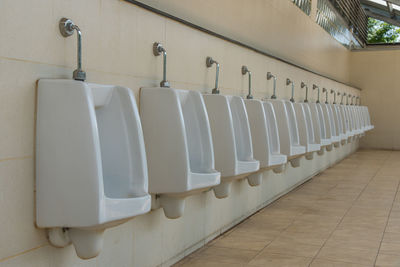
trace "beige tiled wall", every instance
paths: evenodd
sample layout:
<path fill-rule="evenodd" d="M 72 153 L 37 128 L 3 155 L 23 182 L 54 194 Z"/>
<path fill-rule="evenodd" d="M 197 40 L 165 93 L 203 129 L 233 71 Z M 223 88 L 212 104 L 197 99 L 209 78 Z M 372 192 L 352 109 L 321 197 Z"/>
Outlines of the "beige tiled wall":
<path fill-rule="evenodd" d="M 400 67 L 400 50 L 375 51 L 370 51 L 356 52 L 352 53 L 351 60 L 352 65 L 351 74 L 352 81 L 363 88 L 362 95 L 362 104 L 368 106 L 371 114 L 371 119 L 375 127 L 363 140 L 361 144 L 363 147 L 400 150 L 400 127 L 396 119 L 400 112 L 400 94 L 399 87 L 400 79 L 399 75 Z"/>
<path fill-rule="evenodd" d="M 321 86 L 358 94 L 357 90 L 344 85 L 309 73 L 205 34 L 164 18 L 122 1 L 114 0 L 51 0 L 23 1 L 1 0 L 0 6 L 0 140 L 0 266 L 156 266 L 160 264 L 168 265 L 251 213 L 281 193 L 343 157 L 357 148 L 357 144 L 348 145 L 311 161 L 302 160 L 302 167 L 297 169 L 290 168 L 282 175 L 267 174 L 261 187 L 250 188 L 245 181 L 235 183 L 231 197 L 219 201 L 209 192 L 189 197 L 183 219 L 169 220 L 158 210 L 106 231 L 104 249 L 98 258 L 85 261 L 78 259 L 72 247 L 57 250 L 48 244 L 44 230 L 35 228 L 34 187 L 34 151 L 35 95 L 36 81 L 41 78 L 70 78 L 76 63 L 76 36 L 65 39 L 58 33 L 58 21 L 62 16 L 70 17 L 79 25 L 83 33 L 83 67 L 87 72 L 88 82 L 122 85 L 131 88 L 137 97 L 140 87 L 157 86 L 162 76 L 162 59 L 152 55 L 152 42 L 158 41 L 163 43 L 168 52 L 168 77 L 173 87 L 209 92 L 214 82 L 215 69 L 206 69 L 205 56 L 212 56 L 221 63 L 221 93 L 243 96 L 247 95 L 247 78 L 240 74 L 241 65 L 246 64 L 253 73 L 254 97 L 259 98 L 272 95 L 272 82 L 266 80 L 266 72 L 271 71 L 278 76 L 278 97 L 289 98 L 291 90 L 283 84 L 286 77 L 292 78 L 296 84 L 296 100 L 303 99 L 304 92 L 299 89 L 300 82 L 315 83 Z M 288 6 L 275 1 L 267 10 L 266 15 L 281 11 Z M 308 56 L 318 49 L 317 40 L 313 40 L 314 45 L 309 47 Z M 275 37 L 274 42 L 286 41 L 283 31 Z M 296 23 L 301 23 L 310 19 L 302 14 Z M 301 11 L 292 5 L 294 15 Z M 304 43 L 314 36 L 304 36 Z M 344 62 L 336 68 L 346 68 Z M 293 56 L 294 51 L 289 51 L 287 57 Z M 311 99 L 315 99 L 315 93 L 310 93 Z"/>

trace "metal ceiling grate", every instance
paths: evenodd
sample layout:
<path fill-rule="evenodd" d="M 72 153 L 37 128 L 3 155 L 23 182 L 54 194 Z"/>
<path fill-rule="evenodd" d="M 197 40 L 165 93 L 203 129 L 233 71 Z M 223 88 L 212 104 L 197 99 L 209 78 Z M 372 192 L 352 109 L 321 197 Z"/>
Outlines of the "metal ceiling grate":
<path fill-rule="evenodd" d="M 295 5 L 299 7 L 302 11 L 308 15 L 310 15 L 311 11 L 311 0 L 291 0 Z"/>

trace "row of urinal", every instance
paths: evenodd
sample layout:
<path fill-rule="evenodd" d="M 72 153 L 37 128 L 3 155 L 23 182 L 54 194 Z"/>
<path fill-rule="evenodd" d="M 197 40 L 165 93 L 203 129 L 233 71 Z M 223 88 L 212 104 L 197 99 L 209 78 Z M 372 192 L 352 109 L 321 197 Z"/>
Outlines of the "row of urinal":
<path fill-rule="evenodd" d="M 215 94 L 202 95 L 198 92 L 164 87 L 142 88 L 140 92 L 140 115 L 133 95 L 130 89 L 118 86 L 94 84 L 83 82 L 85 75 L 79 63 L 78 69 L 74 71 L 74 80 L 41 79 L 38 83 L 36 139 L 36 222 L 39 227 L 48 228 L 48 236 L 51 244 L 60 248 L 73 243 L 80 258 L 93 258 L 101 251 L 104 229 L 124 222 L 137 215 L 149 212 L 151 208 L 162 207 L 167 218 L 177 218 L 183 215 L 186 196 L 213 188 L 217 198 L 228 197 L 232 181 L 247 177 L 252 186 L 260 184 L 263 171 L 272 169 L 276 172 L 282 172 L 288 159 L 294 167 L 299 165 L 299 159 L 303 154 L 310 160 L 314 152 L 338 143 L 336 136 L 346 136 L 348 141 L 371 127 L 368 111 L 365 107 L 294 103 L 284 100 L 244 100 L 240 97 Z M 60 31 L 74 29 L 80 32 L 67 18 L 60 21 Z M 154 43 L 154 53 L 167 55 L 160 44 Z M 164 72 L 163 86 L 168 86 Z M 78 50 L 78 62 L 81 54 Z"/>

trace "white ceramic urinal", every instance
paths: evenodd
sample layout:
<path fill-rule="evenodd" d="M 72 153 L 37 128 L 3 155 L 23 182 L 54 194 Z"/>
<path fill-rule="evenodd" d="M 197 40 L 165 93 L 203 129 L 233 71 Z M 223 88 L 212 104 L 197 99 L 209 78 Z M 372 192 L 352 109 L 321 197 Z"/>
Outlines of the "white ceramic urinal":
<path fill-rule="evenodd" d="M 177 218 L 183 215 L 184 209 L 185 197 L 208 189 L 220 183 L 220 173 L 214 169 L 214 158 L 213 145 L 209 123 L 203 99 L 200 92 L 158 87 L 154 88 L 142 88 L 140 92 L 140 112 L 144 134 L 149 172 L 149 192 L 154 195 L 153 209 L 161 206 L 167 218 Z"/>
<path fill-rule="evenodd" d="M 260 161 L 260 171 L 249 175 L 248 177 L 248 181 L 251 186 L 256 186 L 260 184 L 262 180 L 262 172 L 272 169 L 278 173 L 282 171 L 287 161 L 286 155 L 280 154 L 280 146 L 276 118 L 271 103 L 261 101 L 252 99 L 246 99 L 245 102 L 246 108 L 248 115 L 251 132 L 253 147 L 254 157 Z"/>
<path fill-rule="evenodd" d="M 300 145 L 304 146 L 306 149 L 306 159 L 310 160 L 313 159 L 313 154 L 321 149 L 320 143 L 317 143 L 315 136 L 314 125 L 312 119 L 311 109 L 307 103 L 293 103 L 295 110 L 297 121 L 298 126 L 299 134 Z"/>
<path fill-rule="evenodd" d="M 345 112 L 347 118 L 348 126 L 348 131 L 349 129 L 348 136 L 348 142 L 352 142 L 353 139 L 355 139 L 355 135 L 356 133 L 355 128 L 353 115 L 352 117 L 350 109 L 348 105 L 344 105 L 342 106 Z"/>
<path fill-rule="evenodd" d="M 284 100 L 271 100 L 273 99 L 267 101 L 272 104 L 276 114 L 278 127 L 279 136 L 281 151 L 281 153 L 286 155 L 288 160 L 291 163 L 292 167 L 298 167 L 300 164 L 300 157 L 306 153 L 306 148 L 300 144 L 298 127 L 297 120 L 293 105 L 290 101 Z"/>
<path fill-rule="evenodd" d="M 333 124 L 334 127 L 332 127 L 333 131 L 333 135 L 337 137 L 337 142 L 333 143 L 335 147 L 339 147 L 342 141 L 343 136 L 341 134 L 341 126 L 342 128 L 341 120 L 340 116 L 336 108 L 336 105 L 332 104 L 326 104 L 331 114 L 331 116 Z"/>
<path fill-rule="evenodd" d="M 332 108 L 330 104 L 321 103 L 320 105 L 321 105 L 326 122 L 328 122 L 329 126 L 328 128 L 330 132 L 331 140 L 335 147 L 337 147 L 338 146 L 340 142 L 340 138 L 337 134 L 336 130 L 336 126 L 333 114 Z"/>
<path fill-rule="evenodd" d="M 259 161 L 254 159 L 253 154 L 252 142 L 248 117 L 243 99 L 237 96 L 227 96 L 216 94 L 205 94 L 203 96 L 209 118 L 214 148 L 216 169 L 221 172 L 221 184 L 213 188 L 217 198 L 224 198 L 229 195 L 232 182 L 237 179 L 243 178 L 254 172 L 258 171 L 260 166 Z"/>
<path fill-rule="evenodd" d="M 102 247 L 102 238 L 104 229 L 120 224 L 137 215 L 149 212 L 151 205 L 151 199 L 148 193 L 148 183 L 145 151 L 142 130 L 134 96 L 129 88 L 107 85 L 100 85 L 71 80 L 55 80 L 43 79 L 38 82 L 36 142 L 36 186 L 37 226 L 48 229 L 50 243 L 58 247 L 63 247 L 72 242 L 79 257 L 87 259 L 97 256 Z"/>
<path fill-rule="evenodd" d="M 324 154 L 324 148 L 329 147 L 327 148 L 331 147 L 332 143 L 329 133 L 327 132 L 325 120 L 322 110 L 321 105 L 318 103 L 308 103 L 308 104 L 310 108 L 312 118 L 315 131 L 316 142 L 320 144 L 321 148 L 318 152 L 319 156 Z"/>
<path fill-rule="evenodd" d="M 338 127 L 337 127 L 339 135 L 341 142 L 342 145 L 346 144 L 347 139 L 348 137 L 346 128 L 345 115 L 341 107 L 341 105 L 337 104 L 333 104 L 333 107 L 334 111 L 336 114 L 338 122 Z"/>
<path fill-rule="evenodd" d="M 366 123 L 366 127 L 367 131 L 374 129 L 374 127 L 371 123 L 370 115 L 369 112 L 368 107 L 364 106 L 361 106 L 361 107 L 363 111 L 363 115 L 365 119 Z"/>

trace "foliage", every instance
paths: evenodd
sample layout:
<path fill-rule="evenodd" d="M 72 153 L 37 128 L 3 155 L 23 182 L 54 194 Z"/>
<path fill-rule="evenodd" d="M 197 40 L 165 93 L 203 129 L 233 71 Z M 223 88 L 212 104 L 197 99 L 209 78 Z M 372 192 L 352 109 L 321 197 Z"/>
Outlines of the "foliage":
<path fill-rule="evenodd" d="M 369 17 L 368 22 L 368 38 L 367 42 L 372 44 L 375 43 L 390 43 L 399 42 L 400 40 L 400 28 L 388 23 Z"/>

